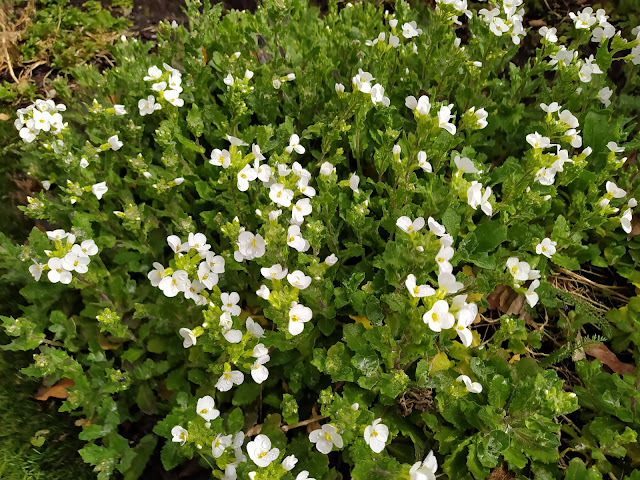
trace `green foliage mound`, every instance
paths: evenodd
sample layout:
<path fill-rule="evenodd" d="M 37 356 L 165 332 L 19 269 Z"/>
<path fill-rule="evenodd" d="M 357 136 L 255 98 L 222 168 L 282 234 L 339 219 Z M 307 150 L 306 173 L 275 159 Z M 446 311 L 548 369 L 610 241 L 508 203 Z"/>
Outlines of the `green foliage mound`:
<path fill-rule="evenodd" d="M 255 13 L 229 11 L 189 1 L 189 27 L 164 25 L 153 44 L 123 39 L 114 50 L 115 66 L 101 74 L 89 65 L 72 69 L 74 84 L 56 79 L 56 101 L 39 101 L 17 112 L 16 130 L 23 142 L 8 154 L 44 186 L 23 211 L 39 223 L 22 246 L 0 238 L 6 280 L 21 286 L 22 315 L 1 317 L 11 341 L 5 349 L 34 351 L 34 362 L 22 371 L 69 393 L 59 409 L 81 418 L 82 457 L 101 478 L 144 478 L 145 466 L 159 458 L 167 470 L 195 458 L 218 479 L 454 479 L 482 479 L 508 472 L 517 478 L 638 478 L 637 416 L 640 305 L 632 286 L 640 287 L 639 246 L 633 212 L 637 204 L 637 98 L 638 27 L 610 24 L 604 11 L 583 10 L 556 28 L 524 29 L 521 1 L 490 2 L 479 7 L 441 0 L 435 10 L 398 2 L 390 13 L 368 2 L 330 6 L 323 14 L 299 0 L 266 1 Z M 598 281 L 616 294 L 605 300 L 568 287 L 574 279 L 593 286 L 586 270 L 609 274 Z"/>

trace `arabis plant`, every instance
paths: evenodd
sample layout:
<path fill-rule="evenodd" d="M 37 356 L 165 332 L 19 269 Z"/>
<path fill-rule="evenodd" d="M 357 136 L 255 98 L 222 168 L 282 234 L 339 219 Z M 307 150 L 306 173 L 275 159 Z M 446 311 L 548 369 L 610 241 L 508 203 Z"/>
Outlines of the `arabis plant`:
<path fill-rule="evenodd" d="M 632 369 L 638 358 L 638 225 L 637 126 L 639 41 L 625 20 L 614 28 L 612 12 L 586 9 L 538 31 L 522 0 L 491 0 L 479 6 L 465 0 L 438 0 L 435 7 L 398 1 L 390 14 L 372 2 L 332 3 L 321 13 L 301 0 L 265 0 L 253 14 L 188 0 L 186 26 L 160 26 L 153 42 L 118 42 L 113 51 L 115 67 L 101 73 L 89 65 L 73 70 L 73 85 L 59 77 L 53 84 L 56 101 L 42 99 L 16 113 L 15 149 L 6 149 L 7 157 L 44 186 L 22 208 L 38 225 L 20 247 L 1 234 L 0 251 L 7 278 L 19 285 L 23 314 L 1 320 L 12 341 L 5 349 L 34 350 L 34 363 L 22 371 L 47 385 L 69 385 L 59 409 L 77 414 L 86 446 L 79 452 L 101 478 L 146 478 L 145 464 L 160 461 L 168 471 L 190 461 L 218 479 L 241 480 L 492 478 L 503 473 L 514 478 L 631 478 L 639 426 L 633 405 L 640 396 Z M 605 296 L 593 286 L 612 280 Z"/>

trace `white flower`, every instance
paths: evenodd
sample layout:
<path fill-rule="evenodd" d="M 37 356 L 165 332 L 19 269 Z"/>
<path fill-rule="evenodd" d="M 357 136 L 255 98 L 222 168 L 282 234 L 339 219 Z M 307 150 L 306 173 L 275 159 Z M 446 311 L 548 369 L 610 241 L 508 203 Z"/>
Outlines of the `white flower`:
<path fill-rule="evenodd" d="M 299 136 L 296 134 L 292 134 L 289 140 L 289 146 L 286 147 L 285 150 L 287 153 L 291 153 L 295 150 L 298 154 L 304 154 L 305 152 L 305 148 L 299 143 L 300 141 Z"/>
<path fill-rule="evenodd" d="M 232 328 L 233 326 L 231 315 L 228 311 L 224 311 L 220 317 L 219 321 L 219 325 L 222 329 L 223 337 L 230 343 L 234 344 L 239 343 L 242 339 L 242 331 Z"/>
<path fill-rule="evenodd" d="M 257 338 L 262 338 L 264 335 L 264 329 L 256 322 L 250 317 L 248 317 L 246 321 L 246 327 L 249 332 L 254 336 Z"/>
<path fill-rule="evenodd" d="M 90 261 L 89 256 L 79 255 L 72 251 L 65 255 L 62 261 L 62 267 L 69 272 L 74 271 L 82 274 L 88 272 L 88 265 Z"/>
<path fill-rule="evenodd" d="M 217 284 L 219 279 L 217 274 L 211 271 L 209 265 L 205 262 L 201 262 L 198 267 L 198 271 L 197 273 L 199 281 L 208 289 L 211 290 L 213 286 Z"/>
<path fill-rule="evenodd" d="M 352 174 L 349 180 L 349 185 L 352 190 L 356 193 L 358 193 L 359 192 L 358 187 L 360 182 L 360 178 L 357 174 L 353 173 Z"/>
<path fill-rule="evenodd" d="M 380 84 L 375 84 L 371 90 L 371 100 L 374 105 L 380 103 L 385 106 L 390 106 L 390 99 L 384 95 L 384 91 L 385 91 L 384 87 Z"/>
<path fill-rule="evenodd" d="M 183 445 L 185 444 L 188 437 L 188 431 L 180 426 L 174 426 L 171 431 L 172 437 L 172 441 L 180 444 Z"/>
<path fill-rule="evenodd" d="M 71 273 L 64 268 L 62 259 L 57 257 L 53 257 L 49 259 L 47 264 L 50 269 L 47 275 L 51 283 L 56 283 L 69 284 L 72 279 Z"/>
<path fill-rule="evenodd" d="M 310 477 L 309 478 L 309 473 L 307 470 L 303 470 L 297 475 L 295 480 L 315 480 L 314 478 Z"/>
<path fill-rule="evenodd" d="M 312 431 L 309 435 L 309 440 L 316 445 L 316 447 L 320 453 L 327 454 L 331 452 L 334 445 L 338 448 L 343 448 L 344 444 L 341 436 L 333 425 L 325 424 L 319 429 Z"/>
<path fill-rule="evenodd" d="M 584 63 L 581 67 L 579 73 L 579 79 L 583 82 L 587 83 L 591 81 L 593 74 L 601 74 L 603 73 L 597 63 L 594 64 L 595 60 L 592 54 L 587 60 L 586 58 Z"/>
<path fill-rule="evenodd" d="M 576 29 L 590 29 L 597 21 L 597 17 L 593 14 L 593 10 L 591 7 L 587 7 L 577 14 L 569 11 L 569 16 L 574 22 Z"/>
<path fill-rule="evenodd" d="M 206 253 L 211 247 L 207 242 L 206 236 L 201 233 L 192 234 L 194 233 L 189 233 L 188 238 L 188 243 L 189 247 L 198 251 L 201 256 L 205 256 Z"/>
<path fill-rule="evenodd" d="M 556 102 L 553 102 L 548 105 L 544 103 L 541 103 L 540 106 L 542 110 L 548 113 L 554 113 L 560 111 L 562 107 Z"/>
<path fill-rule="evenodd" d="M 446 234 L 446 230 L 444 226 L 440 224 L 431 217 L 429 217 L 427 221 L 428 226 L 430 231 L 436 235 L 436 236 L 441 237 Z"/>
<path fill-rule="evenodd" d="M 530 307 L 532 308 L 538 303 L 539 297 L 535 290 L 540 286 L 540 281 L 536 278 L 531 284 L 525 294 L 525 298 Z"/>
<path fill-rule="evenodd" d="M 148 75 L 143 78 L 144 81 L 154 81 L 159 79 L 162 75 L 162 70 L 156 66 L 149 67 L 148 74 Z"/>
<path fill-rule="evenodd" d="M 289 322 L 288 329 L 290 334 L 295 336 L 299 334 L 303 331 L 304 327 L 304 323 L 310 321 L 312 317 L 312 311 L 310 308 L 294 302 L 291 309 L 289 311 Z"/>
<path fill-rule="evenodd" d="M 92 256 L 98 253 L 98 248 L 93 239 L 87 239 L 82 242 L 79 247 L 82 252 L 86 255 L 88 256 Z M 74 248 L 76 247 L 75 245 Z"/>
<path fill-rule="evenodd" d="M 218 149 L 214 149 L 211 154 L 209 162 L 212 165 L 216 166 L 220 166 L 227 169 L 230 165 L 230 159 L 231 161 L 230 153 L 226 149 L 222 150 Z"/>
<path fill-rule="evenodd" d="M 266 467 L 279 457 L 280 451 L 278 448 L 271 448 L 271 440 L 265 435 L 261 434 L 256 436 L 256 438 L 248 443 L 246 449 L 251 460 L 258 466 L 263 468 Z"/>
<path fill-rule="evenodd" d="M 419 217 L 412 222 L 408 216 L 402 216 L 397 219 L 396 225 L 402 230 L 407 233 L 417 232 L 423 228 L 425 224 L 425 221 L 423 217 Z"/>
<path fill-rule="evenodd" d="M 251 375 L 254 381 L 258 384 L 260 384 L 267 380 L 269 374 L 268 369 L 263 365 L 270 360 L 269 355 L 265 355 L 256 359 L 254 363 L 251 368 Z"/>
<path fill-rule="evenodd" d="M 274 88 L 275 89 L 279 89 L 281 87 L 282 83 L 279 79 L 275 78 L 277 79 L 273 79 L 272 84 L 272 85 Z"/>
<path fill-rule="evenodd" d="M 525 281 L 529 279 L 529 273 L 531 269 L 530 265 L 526 262 L 522 261 L 515 257 L 510 257 L 507 261 L 507 268 L 512 275 L 516 281 Z"/>
<path fill-rule="evenodd" d="M 234 80 L 233 76 L 229 73 L 225 78 L 224 76 L 223 82 L 229 87 L 233 86 L 234 84 Z"/>
<path fill-rule="evenodd" d="M 615 183 L 607 180 L 606 185 L 606 189 L 611 198 L 622 198 L 626 195 L 626 191 L 618 187 L 617 187 Z"/>
<path fill-rule="evenodd" d="M 465 375 L 461 375 L 455 379 L 459 382 L 463 382 L 464 383 L 467 390 L 471 393 L 481 393 L 483 389 L 482 385 L 480 383 L 476 382 L 472 382 L 470 378 Z"/>
<path fill-rule="evenodd" d="M 237 187 L 239 191 L 247 191 L 249 187 L 249 182 L 255 180 L 258 175 L 257 171 L 249 164 L 247 164 L 238 172 L 237 177 Z"/>
<path fill-rule="evenodd" d="M 428 96 L 422 95 L 416 100 L 415 96 L 410 96 L 406 97 L 405 101 L 405 105 L 409 108 L 414 111 L 414 115 L 425 116 L 429 114 L 431 107 L 430 101 Z"/>
<path fill-rule="evenodd" d="M 341 83 L 336 83 L 335 85 L 335 89 L 336 93 L 343 93 L 345 90 L 345 86 Z"/>
<path fill-rule="evenodd" d="M 196 409 L 197 414 L 202 417 L 205 421 L 209 422 L 215 419 L 220 415 L 220 411 L 215 408 L 215 401 L 211 396 L 207 395 L 198 399 Z"/>
<path fill-rule="evenodd" d="M 257 295 L 261 298 L 268 301 L 270 295 L 270 291 L 268 287 L 265 286 L 267 285 L 261 285 L 261 286 L 256 292 Z"/>
<path fill-rule="evenodd" d="M 536 253 L 541 254 L 547 257 L 547 258 L 551 258 L 556 252 L 557 242 L 553 241 L 549 238 L 544 238 L 536 247 Z"/>
<path fill-rule="evenodd" d="M 484 108 L 479 109 L 476 111 L 474 106 L 468 110 L 475 116 L 476 120 L 476 124 L 474 128 L 477 129 L 483 129 L 487 127 L 488 123 L 486 119 L 488 118 L 488 114 Z"/>
<path fill-rule="evenodd" d="M 304 221 L 304 217 L 312 213 L 312 207 L 309 198 L 299 199 L 295 204 L 292 209 L 292 222 L 298 224 L 302 224 Z"/>
<path fill-rule="evenodd" d="M 455 293 L 463 288 L 463 284 L 457 281 L 455 276 L 451 273 L 444 272 L 440 272 L 438 276 L 438 282 L 439 290 L 443 290 L 449 293 Z"/>
<path fill-rule="evenodd" d="M 99 182 L 101 183 L 94 184 L 91 188 L 93 193 L 99 201 L 101 199 L 104 194 L 108 191 L 108 186 L 107 188 L 106 182 Z"/>
<path fill-rule="evenodd" d="M 237 244 L 239 249 L 234 254 L 234 258 L 239 262 L 244 259 L 249 260 L 263 256 L 266 250 L 266 243 L 260 234 L 254 235 L 253 233 L 244 231 L 239 234 Z"/>
<path fill-rule="evenodd" d="M 287 275 L 288 270 L 285 266 L 284 269 L 280 264 L 276 264 L 271 267 L 267 268 L 265 267 L 261 268 L 261 274 L 266 278 L 274 280 L 280 280 Z"/>
<path fill-rule="evenodd" d="M 546 26 L 544 26 L 539 29 L 539 33 L 541 37 L 545 39 L 551 43 L 556 43 L 558 39 L 557 35 L 557 29 L 555 28 L 549 28 Z"/>
<path fill-rule="evenodd" d="M 422 462 L 418 461 L 411 467 L 410 472 L 410 480 L 436 480 L 435 474 L 438 466 L 437 461 L 432 451 L 431 450 Z"/>
<path fill-rule="evenodd" d="M 488 216 L 492 216 L 492 206 L 488 200 L 491 194 L 491 188 L 487 187 L 482 193 L 482 184 L 478 183 L 477 181 L 473 181 L 467 191 L 468 203 L 475 211 L 479 205 L 482 211 Z"/>
<path fill-rule="evenodd" d="M 333 266 L 338 260 L 337 256 L 335 254 L 331 254 L 325 258 L 325 263 L 329 266 Z"/>
<path fill-rule="evenodd" d="M 115 135 L 108 138 L 107 141 L 112 149 L 115 151 L 119 150 L 123 145 L 123 144 L 124 143 L 119 140 L 118 135 Z"/>
<path fill-rule="evenodd" d="M 367 72 L 363 72 L 362 69 L 359 69 L 359 73 L 353 77 L 352 81 L 354 89 L 366 94 L 370 94 L 372 87 L 370 82 L 375 78 L 371 74 Z"/>
<path fill-rule="evenodd" d="M 418 164 L 420 168 L 424 171 L 429 173 L 433 172 L 433 169 L 431 164 L 427 161 L 427 157 L 426 152 L 422 151 L 419 151 L 417 155 Z"/>
<path fill-rule="evenodd" d="M 235 370 L 237 371 L 225 371 L 218 380 L 215 386 L 216 389 L 223 392 L 229 391 L 234 385 L 239 385 L 243 383 L 244 379 L 244 375 L 242 372 Z"/>
<path fill-rule="evenodd" d="M 468 347 L 471 345 L 473 337 L 472 333 L 468 327 L 473 323 L 478 312 L 478 307 L 474 304 L 468 304 L 463 301 L 464 304 L 458 312 L 457 319 L 456 332 L 464 346 Z M 455 304 L 457 299 L 461 297 L 466 299 L 466 294 L 462 296 L 457 296 L 454 300 Z"/>
<path fill-rule="evenodd" d="M 312 280 L 310 276 L 305 275 L 302 271 L 296 270 L 287 275 L 287 279 L 290 284 L 295 287 L 302 290 L 307 288 L 311 283 Z"/>
<path fill-rule="evenodd" d="M 179 292 L 183 292 L 187 289 L 188 276 L 187 272 L 183 270 L 177 270 L 170 276 L 165 276 L 160 282 L 158 286 L 163 292 L 167 297 L 175 297 Z"/>
<path fill-rule="evenodd" d="M 455 117 L 451 112 L 453 105 L 443 105 L 440 109 L 438 113 L 438 126 L 444 129 L 453 135 L 456 133 L 456 126 L 452 123 L 449 122 L 449 120 Z"/>
<path fill-rule="evenodd" d="M 579 127 L 579 122 L 577 118 L 570 111 L 565 109 L 559 115 L 559 120 L 560 122 L 568 125 L 571 129 L 575 129 Z"/>
<path fill-rule="evenodd" d="M 447 273 L 451 273 L 453 268 L 449 260 L 453 257 L 454 253 L 454 249 L 452 247 L 443 245 L 439 251 L 435 258 L 440 272 Z"/>
<path fill-rule="evenodd" d="M 212 443 L 212 454 L 213 458 L 217 458 L 221 457 L 224 452 L 228 447 L 232 445 L 232 435 L 227 435 L 223 436 L 222 434 L 218 434 Z"/>
<path fill-rule="evenodd" d="M 624 152 L 625 148 L 623 147 L 619 147 L 615 142 L 611 141 L 612 142 L 608 142 L 606 146 L 610 151 L 618 153 L 623 152 Z"/>
<path fill-rule="evenodd" d="M 320 174 L 324 176 L 328 176 L 336 172 L 336 168 L 329 162 L 325 162 L 321 165 L 320 170 Z"/>
<path fill-rule="evenodd" d="M 283 184 L 276 183 L 271 185 L 269 194 L 269 198 L 275 203 L 283 207 L 288 208 L 291 204 L 291 202 L 294 196 L 294 192 L 290 189 L 286 189 Z"/>
<path fill-rule="evenodd" d="M 283 469 L 286 471 L 291 471 L 295 466 L 298 462 L 298 459 L 294 456 L 296 455 L 290 455 L 283 460 L 282 465 Z"/>
<path fill-rule="evenodd" d="M 526 140 L 533 148 L 540 149 L 548 148 L 551 144 L 550 139 L 541 135 L 537 131 L 532 134 L 528 134 L 526 137 Z"/>
<path fill-rule="evenodd" d="M 364 435 L 364 440 L 370 447 L 374 453 L 379 453 L 385 448 L 389 435 L 389 430 L 387 426 L 381 423 L 382 419 L 378 418 L 370 425 L 365 428 Z"/>
<path fill-rule="evenodd" d="M 183 346 L 184 348 L 188 348 L 196 344 L 197 340 L 195 336 L 191 330 L 186 328 L 181 328 L 179 329 L 179 333 L 183 338 Z"/>
<path fill-rule="evenodd" d="M 623 229 L 627 234 L 631 233 L 632 227 L 632 222 L 633 216 L 631 208 L 627 208 L 624 212 L 620 218 L 621 225 Z"/>
<path fill-rule="evenodd" d="M 43 270 L 44 265 L 37 263 L 33 262 L 35 263 L 29 267 L 29 271 L 32 275 L 35 280 L 38 281 L 40 280 Z"/>
<path fill-rule="evenodd" d="M 413 274 L 409 274 L 406 279 L 405 284 L 411 296 L 415 298 L 421 298 L 431 296 L 436 293 L 432 287 L 428 285 L 416 285 L 416 278 Z"/>
<path fill-rule="evenodd" d="M 183 244 L 178 236 L 174 235 L 167 236 L 167 242 L 174 252 L 175 253 L 184 252 L 188 251 L 190 247 L 188 243 Z"/>
<path fill-rule="evenodd" d="M 430 329 L 435 332 L 439 332 L 444 329 L 448 329 L 454 326 L 455 320 L 454 315 L 449 312 L 449 304 L 444 300 L 438 300 L 428 312 L 423 315 L 423 319 L 424 323 L 428 324 Z"/>
<path fill-rule="evenodd" d="M 220 308 L 224 311 L 228 311 L 232 316 L 237 316 L 241 314 L 241 309 L 238 304 L 240 297 L 237 292 L 233 292 L 229 293 L 221 293 L 220 298 L 222 304 Z"/>
<path fill-rule="evenodd" d="M 468 173 L 481 173 L 476 167 L 474 163 L 470 159 L 466 157 L 461 157 L 457 154 L 454 158 L 454 162 L 456 166 L 461 173 L 461 174 Z"/>
<path fill-rule="evenodd" d="M 161 104 L 155 102 L 155 98 L 153 95 L 149 95 L 146 99 L 140 99 L 138 102 L 138 106 L 140 115 L 143 116 L 150 114 L 157 110 L 161 109 Z"/>
<path fill-rule="evenodd" d="M 287 244 L 291 247 L 295 249 L 300 252 L 304 252 L 308 250 L 310 246 L 309 242 L 302 237 L 300 227 L 297 225 L 292 225 L 288 228 L 287 237 Z"/>
<path fill-rule="evenodd" d="M 416 26 L 417 26 L 415 21 L 413 21 L 409 23 L 404 23 L 402 26 L 402 34 L 404 37 L 408 39 L 419 35 L 423 32 L 422 31 L 421 29 L 417 29 Z"/>
<path fill-rule="evenodd" d="M 115 115 L 117 116 L 121 116 L 126 114 L 126 110 L 124 106 L 125 105 L 115 104 L 114 107 Z"/>

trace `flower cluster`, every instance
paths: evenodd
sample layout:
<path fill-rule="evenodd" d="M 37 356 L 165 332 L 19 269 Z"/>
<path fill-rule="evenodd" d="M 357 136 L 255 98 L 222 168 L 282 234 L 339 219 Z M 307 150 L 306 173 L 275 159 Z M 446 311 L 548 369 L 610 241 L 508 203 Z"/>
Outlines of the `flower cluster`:
<path fill-rule="evenodd" d="M 152 82 L 151 89 L 158 94 L 159 98 L 164 100 L 177 107 L 182 107 L 185 101 L 179 97 L 183 90 L 182 86 L 182 75 L 180 71 L 163 62 L 164 73 L 159 67 L 155 66 L 149 67 L 147 74 L 142 80 Z M 161 105 L 156 102 L 155 96 L 151 95 L 144 99 L 140 99 L 138 103 L 139 112 L 141 116 L 148 115 L 161 108 Z"/>
<path fill-rule="evenodd" d="M 520 44 L 521 40 L 526 34 L 522 23 L 524 14 L 524 8 L 517 9 L 523 4 L 523 0 L 492 0 L 494 6 L 490 10 L 484 9 L 479 10 L 478 13 L 489 26 L 490 31 L 497 36 L 501 36 L 506 33 L 510 34 L 513 43 L 517 45 Z M 504 18 L 500 15 L 504 13 Z"/>
<path fill-rule="evenodd" d="M 176 262 L 181 268 L 166 268 L 158 262 L 153 262 L 154 269 L 147 274 L 152 285 L 159 288 L 168 297 L 174 297 L 179 293 L 183 293 L 185 298 L 193 300 L 197 305 L 206 305 L 207 297 L 200 293 L 207 289 L 211 290 L 218 282 L 219 275 L 225 272 L 225 261 L 223 257 L 210 251 L 211 246 L 207 242 L 205 235 L 201 233 L 190 233 L 187 242 L 182 242 L 178 236 L 171 235 L 167 238 L 167 242 L 175 254 Z"/>
<path fill-rule="evenodd" d="M 98 253 L 98 248 L 92 239 L 85 240 L 80 244 L 75 244 L 76 236 L 61 229 L 50 231 L 47 232 L 47 237 L 55 243 L 55 250 L 52 251 L 48 250 L 44 251 L 50 259 L 44 264 L 35 262 L 28 269 L 36 281 L 39 281 L 43 272 L 47 271 L 47 277 L 51 283 L 56 283 L 69 284 L 72 280 L 72 271 L 81 274 L 87 273 L 91 257 Z"/>
<path fill-rule="evenodd" d="M 51 100 L 42 100 L 38 99 L 31 105 L 17 110 L 18 117 L 15 121 L 14 124 L 24 142 L 29 143 L 33 142 L 41 132 L 50 132 L 56 135 L 60 134 L 67 126 L 60 113 L 66 111 L 66 106 L 62 104 L 56 104 Z"/>
<path fill-rule="evenodd" d="M 361 69 L 359 69 L 357 74 L 352 78 L 352 82 L 354 91 L 358 91 L 371 96 L 371 102 L 375 105 L 379 103 L 385 106 L 390 106 L 390 99 L 384 95 L 385 91 L 384 87 L 377 82 L 374 86 L 370 83 L 375 79 L 369 72 L 365 72 Z"/>

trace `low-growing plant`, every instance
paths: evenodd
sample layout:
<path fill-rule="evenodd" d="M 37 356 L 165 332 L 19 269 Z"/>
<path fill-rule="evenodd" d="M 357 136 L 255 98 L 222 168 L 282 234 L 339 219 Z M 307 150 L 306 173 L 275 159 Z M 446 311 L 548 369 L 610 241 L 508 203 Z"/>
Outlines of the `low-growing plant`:
<path fill-rule="evenodd" d="M 323 16 L 300 0 L 265 1 L 254 13 L 231 11 L 189 0 L 189 25 L 161 28 L 156 44 L 123 39 L 114 52 L 116 66 L 101 74 L 88 65 L 72 70 L 78 86 L 71 90 L 62 77 L 55 82 L 57 98 L 18 110 L 15 126 L 24 143 L 16 154 L 25 170 L 45 186 L 23 210 L 43 222 L 20 247 L 3 238 L 2 251 L 8 278 L 22 284 L 23 315 L 2 318 L 6 333 L 15 338 L 6 349 L 35 350 L 34 363 L 22 371 L 69 393 L 59 409 L 81 417 L 82 456 L 104 480 L 118 472 L 128 479 L 140 478 L 157 448 L 166 470 L 195 457 L 219 479 L 259 479 L 488 478 L 496 472 L 521 478 L 637 478 L 638 388 L 633 363 L 638 362 L 638 300 L 611 287 L 620 302 L 605 316 L 581 296 L 561 288 L 557 276 L 591 265 L 639 287 L 636 208 L 638 131 L 635 123 L 639 28 L 618 33 L 603 10 L 583 9 L 557 28 L 524 29 L 522 1 L 493 1 L 472 12 L 466 1 L 438 1 L 435 10 L 397 2 L 391 13 L 370 3 L 332 4 Z M 133 433 L 122 425 L 150 423 L 155 426 Z M 615 70 L 622 81 L 614 85 L 607 74 Z"/>

